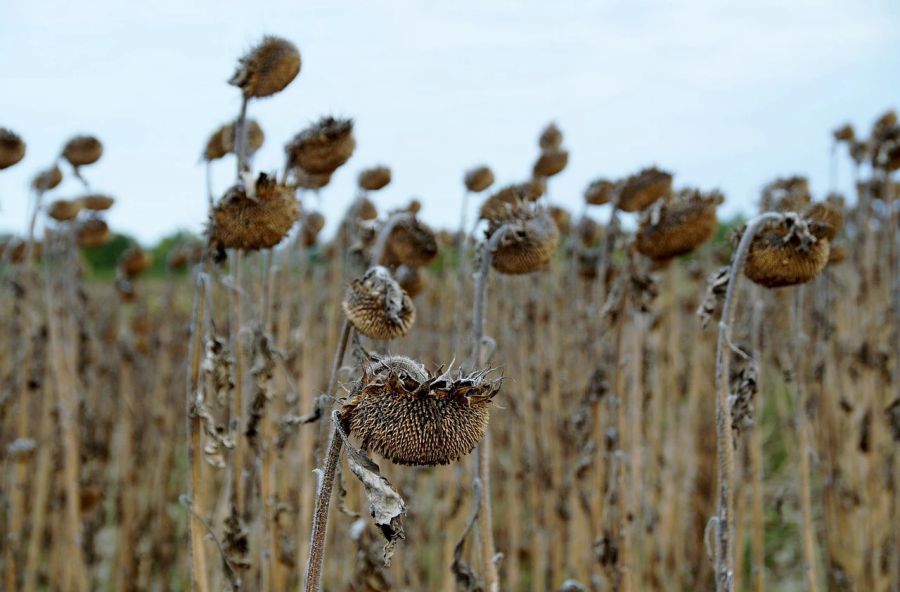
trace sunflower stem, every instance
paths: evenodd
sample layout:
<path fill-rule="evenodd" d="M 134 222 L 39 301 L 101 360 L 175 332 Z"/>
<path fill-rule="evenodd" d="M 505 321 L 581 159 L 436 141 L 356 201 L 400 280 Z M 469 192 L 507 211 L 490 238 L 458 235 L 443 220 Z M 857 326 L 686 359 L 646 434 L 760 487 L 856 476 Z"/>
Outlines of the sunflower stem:
<path fill-rule="evenodd" d="M 490 432 L 489 429 L 479 447 L 477 461 L 477 479 L 481 488 L 475 487 L 476 493 L 480 488 L 478 522 L 481 541 L 481 558 L 486 590 L 492 592 L 499 590 L 499 579 L 495 562 L 495 549 L 492 526 L 492 514 L 490 504 Z M 473 349 L 471 365 L 476 368 L 482 365 L 481 348 L 484 335 L 484 320 L 488 277 L 493 254 L 510 225 L 504 225 L 495 231 L 485 245 L 476 282 L 476 290 L 473 317 Z"/>
<path fill-rule="evenodd" d="M 313 517 L 309 559 L 308 559 L 304 591 L 309 592 L 317 592 L 321 589 L 322 573 L 324 563 L 328 517 L 335 475 L 342 448 L 342 439 L 338 433 L 336 423 L 331 430 L 327 455 L 325 459 L 318 488 Z M 328 400 L 332 399 L 337 385 L 337 376 L 344 357 L 352 329 L 350 322 L 345 319 L 333 364 L 327 392 L 320 404 L 324 406 Z"/>
<path fill-rule="evenodd" d="M 738 297 L 736 287 L 754 237 L 761 227 L 766 223 L 783 219 L 781 214 L 770 212 L 759 215 L 749 221 L 733 257 L 719 328 L 716 353 L 716 424 L 718 471 L 718 502 L 716 523 L 715 565 L 716 592 L 733 592 L 734 546 L 730 531 L 734 505 L 733 501 L 732 486 L 735 480 L 734 453 L 732 442 L 732 419 L 729 400 L 729 385 L 732 333 Z"/>

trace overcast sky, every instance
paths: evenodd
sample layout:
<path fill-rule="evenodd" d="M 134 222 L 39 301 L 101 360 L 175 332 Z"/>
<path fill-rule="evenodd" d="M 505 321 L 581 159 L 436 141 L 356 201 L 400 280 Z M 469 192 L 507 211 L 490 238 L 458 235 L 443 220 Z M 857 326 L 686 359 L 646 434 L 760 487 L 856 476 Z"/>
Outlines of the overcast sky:
<path fill-rule="evenodd" d="M 259 121 L 268 137 L 254 164 L 263 170 L 280 168 L 284 142 L 323 114 L 350 116 L 356 121 L 357 151 L 322 194 L 321 207 L 332 225 L 353 196 L 358 170 L 381 162 L 393 168 L 394 182 L 376 195 L 376 203 L 386 208 L 420 197 L 424 219 L 442 228 L 457 224 L 464 169 L 483 162 L 491 165 L 500 183 L 524 180 L 538 154 L 537 135 L 546 122 L 557 121 L 571 154 L 569 167 L 550 183 L 552 201 L 580 210 L 583 189 L 593 177 L 620 177 L 652 163 L 674 171 L 676 184 L 722 189 L 727 197 L 725 214 L 751 210 L 762 184 L 776 176 L 805 173 L 820 196 L 829 190 L 830 129 L 848 120 L 866 132 L 874 118 L 890 107 L 900 107 L 900 2 L 853 1 L 639 2 L 481 0 L 448 2 L 303 0 L 248 2 L 168 0 L 146 2 L 3 0 L 0 6 L 0 125 L 18 132 L 28 144 L 25 161 L 0 173 L 0 232 L 24 229 L 29 182 L 35 172 L 51 163 L 69 135 L 95 133 L 106 145 L 102 161 L 84 170 L 95 189 L 119 198 L 109 217 L 114 228 L 149 242 L 178 228 L 200 230 L 205 214 L 204 168 L 197 159 L 211 130 L 236 116 L 240 103 L 238 90 L 226 84 L 240 55 L 266 32 L 288 38 L 299 46 L 303 61 L 301 74 L 282 94 L 250 104 L 250 116 Z M 217 164 L 215 185 L 222 192 L 233 175 L 232 160 Z M 81 188 L 70 178 L 52 195 L 74 198 Z M 844 159 L 840 188 L 848 190 L 849 167 Z"/>

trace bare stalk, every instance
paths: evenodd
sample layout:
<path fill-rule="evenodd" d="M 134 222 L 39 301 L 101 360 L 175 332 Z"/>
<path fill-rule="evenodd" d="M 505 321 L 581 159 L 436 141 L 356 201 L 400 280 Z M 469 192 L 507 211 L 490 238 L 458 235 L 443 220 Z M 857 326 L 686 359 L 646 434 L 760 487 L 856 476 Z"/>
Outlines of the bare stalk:
<path fill-rule="evenodd" d="M 202 450 L 202 420 L 195 405 L 202 402 L 202 394 L 199 390 L 199 381 L 202 347 L 202 320 L 205 316 L 206 284 L 202 271 L 199 267 L 196 273 L 188 359 L 190 363 L 187 379 L 186 407 L 189 438 L 187 448 L 188 462 L 190 469 L 190 477 L 188 485 L 188 493 L 193 511 L 190 520 L 191 553 L 192 567 L 192 583 L 194 588 L 200 592 L 208 592 L 210 588 L 207 575 L 205 549 L 203 538 L 204 526 L 200 518 L 205 512 L 202 496 L 202 461 L 198 451 Z"/>
<path fill-rule="evenodd" d="M 781 214 L 769 212 L 758 215 L 749 221 L 733 257 L 719 328 L 716 353 L 716 426 L 718 469 L 718 506 L 716 519 L 715 574 L 717 592 L 733 592 L 734 544 L 731 535 L 731 523 L 734 511 L 732 488 L 734 481 L 734 451 L 732 441 L 732 419 L 729 398 L 729 383 L 732 346 L 732 331 L 737 305 L 737 286 L 752 240 L 761 227 L 768 222 L 783 219 Z"/>
<path fill-rule="evenodd" d="M 246 161 L 245 157 L 246 145 L 246 117 L 248 102 L 248 98 L 243 95 L 242 100 L 240 113 L 235 126 L 235 147 L 237 163 L 237 177 L 239 180 L 246 169 Z"/>
<path fill-rule="evenodd" d="M 342 439 L 337 432 L 337 426 L 333 425 L 330 433 L 328 451 L 320 477 L 312 523 L 311 541 L 304 588 L 305 592 L 317 592 L 321 589 L 325 552 L 328 517 L 335 475 L 342 447 Z M 334 360 L 325 398 L 326 402 L 332 399 L 337 385 L 337 376 L 343 360 L 352 329 L 350 322 L 345 319 Z"/>
<path fill-rule="evenodd" d="M 245 508 L 245 491 L 243 475 L 245 463 L 246 445 L 246 439 L 242 436 L 243 432 L 244 412 L 243 389 L 244 385 L 244 357 L 240 337 L 240 332 L 243 325 L 241 298 L 241 266 L 242 254 L 240 250 L 234 250 L 232 254 L 232 267 L 231 276 L 233 284 L 230 290 L 230 298 L 231 316 L 230 320 L 231 346 L 234 358 L 234 384 L 232 414 L 231 420 L 234 431 L 239 436 L 235 438 L 235 445 L 233 455 L 233 464 L 232 493 L 237 515 L 243 520 Z"/>
<path fill-rule="evenodd" d="M 489 429 L 479 446 L 477 478 L 480 482 L 479 511 L 478 519 L 481 542 L 482 565 L 487 592 L 496 592 L 499 588 L 499 579 L 495 562 L 495 550 L 490 502 L 490 450 L 491 442 Z M 510 226 L 504 224 L 492 235 L 485 245 L 476 282 L 476 289 L 473 316 L 473 350 L 471 363 L 473 367 L 482 366 L 482 342 L 484 335 L 484 322 L 488 276 L 493 254 Z"/>

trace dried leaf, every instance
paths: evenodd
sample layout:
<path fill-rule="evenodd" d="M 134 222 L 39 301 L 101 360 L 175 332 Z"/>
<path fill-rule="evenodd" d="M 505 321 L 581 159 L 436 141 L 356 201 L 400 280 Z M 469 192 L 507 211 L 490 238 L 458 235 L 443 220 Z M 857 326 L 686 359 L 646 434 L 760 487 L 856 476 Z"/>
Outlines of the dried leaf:
<path fill-rule="evenodd" d="M 340 424 L 339 413 L 336 411 L 331 415 L 335 426 L 347 449 L 347 459 L 349 468 L 363 485 L 369 504 L 369 510 L 374 522 L 380 529 L 386 541 L 383 550 L 384 565 L 389 567 L 397 542 L 406 538 L 402 523 L 406 514 L 406 506 L 402 497 L 388 480 L 380 474 L 380 470 L 377 464 L 350 443 Z"/>

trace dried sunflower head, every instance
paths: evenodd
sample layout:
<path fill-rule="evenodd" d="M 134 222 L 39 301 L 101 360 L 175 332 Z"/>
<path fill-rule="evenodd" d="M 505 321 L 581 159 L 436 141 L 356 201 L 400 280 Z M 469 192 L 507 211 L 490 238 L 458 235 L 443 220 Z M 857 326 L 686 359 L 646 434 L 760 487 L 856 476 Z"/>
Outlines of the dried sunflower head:
<path fill-rule="evenodd" d="M 438 254 L 437 241 L 434 232 L 429 226 L 422 222 L 413 214 L 407 214 L 396 222 L 387 241 L 382 263 L 397 264 L 403 264 L 413 267 L 419 267 L 430 264 Z"/>
<path fill-rule="evenodd" d="M 828 240 L 833 240 L 841 230 L 843 226 L 843 215 L 838 206 L 833 203 L 828 201 L 814 203 L 806 209 L 804 213 L 804 218 L 809 222 L 811 226 L 816 226 L 814 233 L 819 234 Z"/>
<path fill-rule="evenodd" d="M 391 179 L 391 169 L 385 166 L 377 166 L 362 171 L 359 175 L 358 180 L 359 187 L 367 191 L 376 191 L 382 189 L 390 183 Z"/>
<path fill-rule="evenodd" d="M 618 209 L 627 212 L 635 212 L 643 210 L 662 197 L 669 195 L 672 187 L 672 174 L 655 167 L 650 167 L 630 176 L 620 183 L 618 188 L 619 196 Z"/>
<path fill-rule="evenodd" d="M 796 212 L 801 212 L 811 203 L 811 197 L 808 178 L 801 176 L 794 176 L 783 178 L 779 178 L 766 185 L 763 189 L 761 206 L 763 211 Z"/>
<path fill-rule="evenodd" d="M 104 211 L 109 209 L 115 204 L 115 199 L 110 196 L 99 194 L 91 194 L 80 197 L 79 199 L 84 209 L 91 211 Z"/>
<path fill-rule="evenodd" d="M 533 175 L 536 177 L 541 177 L 545 178 L 553 176 L 563 171 L 567 165 L 569 154 L 566 150 L 559 148 L 544 150 L 533 166 Z"/>
<path fill-rule="evenodd" d="M 680 191 L 672 201 L 660 200 L 642 213 L 640 224 L 635 240 L 637 251 L 657 261 L 662 261 L 691 252 L 712 237 L 717 227 L 716 208 L 723 200 L 722 194 L 716 191 L 706 194 L 693 190 Z"/>
<path fill-rule="evenodd" d="M 132 280 L 141 274 L 149 267 L 152 262 L 152 258 L 149 253 L 136 246 L 129 248 L 119 257 L 118 268 L 122 276 L 128 280 Z"/>
<path fill-rule="evenodd" d="M 564 236 L 568 234 L 571 228 L 571 215 L 569 211 L 559 206 L 549 206 L 548 211 L 557 227 L 560 234 Z"/>
<path fill-rule="evenodd" d="M 758 232 L 751 243 L 744 268 L 745 275 L 753 282 L 771 288 L 795 285 L 807 282 L 815 278 L 827 264 L 830 256 L 830 243 L 823 233 L 828 231 L 824 226 L 813 224 L 799 216 L 788 215 L 782 221 L 767 225 Z"/>
<path fill-rule="evenodd" d="M 265 140 L 265 135 L 261 127 L 255 120 L 247 119 L 245 122 L 245 139 L 244 153 L 247 158 L 252 157 L 262 146 Z M 236 132 L 237 122 L 221 127 L 221 143 L 225 153 L 235 153 L 236 149 Z"/>
<path fill-rule="evenodd" d="M 39 173 L 35 177 L 32 182 L 32 187 L 39 192 L 43 192 L 51 190 L 58 186 L 62 181 L 63 176 L 60 167 L 54 164 L 54 165 L 46 170 Z"/>
<path fill-rule="evenodd" d="M 303 189 L 317 192 L 327 186 L 330 182 L 332 177 L 332 173 L 312 174 L 298 168 L 293 168 L 288 170 L 288 180 L 285 184 L 294 189 Z"/>
<path fill-rule="evenodd" d="M 301 219 L 302 237 L 303 245 L 307 247 L 313 246 L 316 242 L 318 236 L 325 224 L 325 218 L 321 213 L 313 211 L 305 212 Z"/>
<path fill-rule="evenodd" d="M 99 218 L 92 217 L 81 221 L 78 226 L 76 232 L 77 240 L 80 247 L 96 247 L 101 246 L 109 240 L 111 233 L 109 228 L 105 221 Z"/>
<path fill-rule="evenodd" d="M 214 207 L 207 231 L 210 246 L 216 249 L 229 248 L 247 250 L 259 250 L 275 246 L 287 235 L 299 216 L 299 209 L 292 190 L 262 172 L 256 180 L 254 195 L 249 195 L 245 187 L 240 184 L 231 187 Z"/>
<path fill-rule="evenodd" d="M 504 274 L 517 275 L 530 273 L 540 269 L 549 262 L 557 247 L 559 239 L 559 232 L 553 219 L 544 208 L 524 202 L 511 206 L 507 206 L 504 214 L 488 220 L 487 238 L 489 238 L 502 227 L 507 226 L 492 257 L 491 263 L 495 270 Z"/>
<path fill-rule="evenodd" d="M 594 205 L 603 205 L 611 201 L 616 187 L 615 183 L 606 179 L 597 179 L 589 184 L 584 193 L 584 197 L 587 204 Z"/>
<path fill-rule="evenodd" d="M 835 141 L 842 142 L 851 142 L 855 140 L 855 131 L 852 125 L 847 123 L 833 130 L 832 134 Z"/>
<path fill-rule="evenodd" d="M 426 284 L 426 278 L 420 267 L 413 267 L 405 265 L 401 265 L 394 271 L 394 276 L 400 286 L 411 298 L 415 298 L 424 288 Z"/>
<path fill-rule="evenodd" d="M 18 163 L 24 158 L 26 150 L 26 146 L 22 138 L 10 130 L 5 128 L 0 128 L 0 170 L 10 167 Z"/>
<path fill-rule="evenodd" d="M 77 217 L 81 211 L 83 206 L 81 201 L 76 199 L 74 200 L 59 199 L 54 201 L 47 207 L 47 215 L 57 221 L 70 221 Z"/>
<path fill-rule="evenodd" d="M 483 191 L 491 186 L 494 182 L 494 177 L 493 173 L 489 167 L 482 165 L 469 170 L 465 175 L 464 179 L 464 183 L 468 191 L 477 193 Z"/>
<path fill-rule="evenodd" d="M 14 264 L 22 262 L 25 258 L 27 242 L 17 237 L 4 237 L 0 239 L 0 261 L 9 261 Z M 34 242 L 32 245 L 32 260 L 37 261 L 42 256 L 42 242 Z"/>
<path fill-rule="evenodd" d="M 460 372 L 430 373 L 419 362 L 400 356 L 381 357 L 364 367 L 363 377 L 357 382 L 340 412 L 343 430 L 359 439 L 363 450 L 374 452 L 398 464 L 420 466 L 444 465 L 456 461 L 471 452 L 485 435 L 488 426 L 491 400 L 499 391 L 501 379 L 490 379 L 490 370 L 480 370 L 467 374 Z"/>
<path fill-rule="evenodd" d="M 556 125 L 555 123 L 549 123 L 539 136 L 539 146 L 544 151 L 557 149 L 561 146 L 563 139 L 563 135 L 560 129 Z"/>
<path fill-rule="evenodd" d="M 492 195 L 482 204 L 479 214 L 480 219 L 488 220 L 505 214 L 509 205 L 515 205 L 522 202 L 535 201 L 541 197 L 546 189 L 544 181 L 540 179 L 533 180 L 505 186 Z"/>
<path fill-rule="evenodd" d="M 356 143 L 353 133 L 353 122 L 349 119 L 337 119 L 330 117 L 325 117 L 309 128 L 299 133 L 285 146 L 285 150 L 289 168 L 299 168 L 311 174 L 331 174 L 348 160 L 356 147 Z"/>
<path fill-rule="evenodd" d="M 888 110 L 875 121 L 872 128 L 872 136 L 877 136 L 885 130 L 896 126 L 898 122 L 898 117 L 896 111 L 892 110 Z"/>
<path fill-rule="evenodd" d="M 342 307 L 348 319 L 357 331 L 366 336 L 375 339 L 387 340 L 405 336 L 415 319 L 415 308 L 411 299 L 395 280 L 387 269 L 381 266 L 373 266 L 362 277 L 354 280 L 348 288 L 342 303 Z"/>
<path fill-rule="evenodd" d="M 261 42 L 240 59 L 238 67 L 228 84 L 241 88 L 245 98 L 261 98 L 277 94 L 295 79 L 301 68 L 301 56 L 296 46 L 287 40 L 273 36 L 265 36 Z"/>
<path fill-rule="evenodd" d="M 102 155 L 103 147 L 101 143 L 96 137 L 87 135 L 72 137 L 63 148 L 62 155 L 73 167 L 78 167 L 92 164 L 98 161 Z"/>
<path fill-rule="evenodd" d="M 583 216 L 579 221 L 577 228 L 577 234 L 583 245 L 589 247 L 593 247 L 600 244 L 604 235 L 603 227 L 592 218 L 588 216 Z"/>

